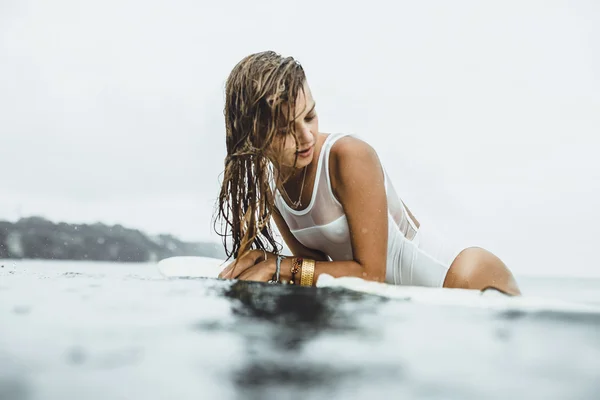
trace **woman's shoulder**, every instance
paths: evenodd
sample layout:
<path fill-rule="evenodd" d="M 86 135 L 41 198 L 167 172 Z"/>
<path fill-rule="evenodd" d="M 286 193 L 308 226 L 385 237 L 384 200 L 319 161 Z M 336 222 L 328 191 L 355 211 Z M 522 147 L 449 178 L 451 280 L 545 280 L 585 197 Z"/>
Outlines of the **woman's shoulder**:
<path fill-rule="evenodd" d="M 382 178 L 382 166 L 376 151 L 368 142 L 354 135 L 349 135 L 338 138 L 332 146 L 330 150 L 329 169 L 329 175 L 332 192 L 341 204 L 346 205 L 356 194 L 361 192 L 376 193 L 380 189 L 385 191 L 385 184 Z M 355 189 L 361 189 L 356 192 Z M 346 199 L 345 203 L 342 199 Z"/>
<path fill-rule="evenodd" d="M 370 169 L 375 168 L 375 171 L 382 166 L 376 151 L 368 142 L 355 135 L 346 135 L 336 140 L 333 144 L 330 150 L 329 168 L 333 175 L 338 176 L 353 174 L 357 171 L 363 169 Z"/>
<path fill-rule="evenodd" d="M 378 158 L 376 150 L 367 142 L 360 137 L 354 134 L 346 134 L 336 140 L 331 147 L 330 152 L 331 161 L 337 162 L 351 160 L 351 159 L 362 160 L 372 160 Z"/>

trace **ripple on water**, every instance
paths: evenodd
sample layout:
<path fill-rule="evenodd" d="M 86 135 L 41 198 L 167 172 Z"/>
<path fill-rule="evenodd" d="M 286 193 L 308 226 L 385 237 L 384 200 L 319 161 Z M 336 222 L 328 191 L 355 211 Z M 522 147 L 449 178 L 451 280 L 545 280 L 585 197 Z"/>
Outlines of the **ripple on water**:
<path fill-rule="evenodd" d="M 81 346 L 72 346 L 65 351 L 65 359 L 66 363 L 75 366 L 88 365 L 91 367 L 101 369 L 112 369 L 139 363 L 142 360 L 144 352 L 141 347 L 125 347 L 112 349 L 96 350 L 87 349 Z"/>
<path fill-rule="evenodd" d="M 26 305 L 18 305 L 13 308 L 13 313 L 19 315 L 26 315 L 30 313 L 31 311 L 31 307 Z"/>
<path fill-rule="evenodd" d="M 23 364 L 17 363 L 13 358 L 8 356 L 6 353 L 0 352 L 0 400 L 28 400 L 33 398 L 33 387 L 26 370 Z"/>

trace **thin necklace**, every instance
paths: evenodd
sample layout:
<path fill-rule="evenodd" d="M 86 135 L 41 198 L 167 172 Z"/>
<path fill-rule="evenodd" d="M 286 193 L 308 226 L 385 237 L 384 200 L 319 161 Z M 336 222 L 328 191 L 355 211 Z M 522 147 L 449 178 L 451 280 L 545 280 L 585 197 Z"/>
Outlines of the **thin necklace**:
<path fill-rule="evenodd" d="M 293 208 L 297 208 L 301 206 L 302 206 L 302 197 L 304 186 L 307 170 L 307 166 L 304 167 L 304 173 L 301 188 L 299 197 L 297 201 L 292 203 Z"/>

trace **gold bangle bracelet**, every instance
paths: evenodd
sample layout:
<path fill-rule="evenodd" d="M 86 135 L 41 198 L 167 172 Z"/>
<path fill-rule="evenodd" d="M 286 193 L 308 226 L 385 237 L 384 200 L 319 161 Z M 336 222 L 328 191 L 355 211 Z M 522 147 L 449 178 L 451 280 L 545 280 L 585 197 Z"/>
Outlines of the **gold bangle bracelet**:
<path fill-rule="evenodd" d="M 302 263 L 301 272 L 301 286 L 312 286 L 314 277 L 315 261 L 311 259 L 303 259 Z"/>

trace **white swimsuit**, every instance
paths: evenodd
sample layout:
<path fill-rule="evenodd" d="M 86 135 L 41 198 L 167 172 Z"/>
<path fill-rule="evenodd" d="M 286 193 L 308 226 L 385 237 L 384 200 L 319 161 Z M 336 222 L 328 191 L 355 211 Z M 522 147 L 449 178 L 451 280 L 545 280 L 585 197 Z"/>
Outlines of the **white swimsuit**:
<path fill-rule="evenodd" d="M 417 228 L 395 190 L 384 168 L 386 190 L 388 206 L 388 236 L 386 276 L 385 282 L 394 284 L 438 287 L 442 286 L 448 269 L 455 258 L 462 249 L 456 246 L 450 246 L 432 231 L 421 226 Z M 347 134 L 331 134 L 326 139 L 320 152 L 315 180 L 310 204 L 304 210 L 294 210 L 286 204 L 280 193 L 276 191 L 275 204 L 296 239 L 306 247 L 321 251 L 334 261 L 353 259 L 349 228 L 343 208 L 332 192 L 329 171 L 329 154 L 334 143 Z"/>

